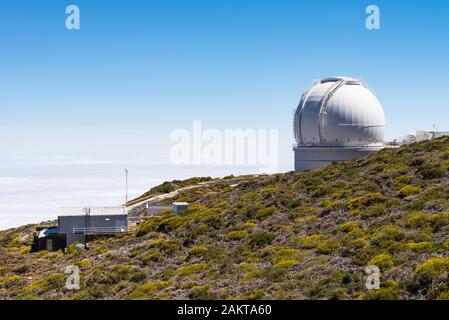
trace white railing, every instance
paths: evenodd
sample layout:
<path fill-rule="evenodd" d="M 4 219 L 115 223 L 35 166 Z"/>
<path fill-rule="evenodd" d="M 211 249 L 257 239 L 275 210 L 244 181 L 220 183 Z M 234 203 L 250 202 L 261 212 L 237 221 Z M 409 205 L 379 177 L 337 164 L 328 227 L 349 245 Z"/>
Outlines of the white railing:
<path fill-rule="evenodd" d="M 103 235 L 119 233 L 124 233 L 128 232 L 128 228 L 124 226 L 120 227 L 91 227 L 73 228 L 73 234 L 92 235 Z"/>
<path fill-rule="evenodd" d="M 125 207 L 121 206 L 117 206 L 115 207 L 71 207 L 59 208 L 58 213 L 59 216 L 69 216 L 90 215 L 94 216 L 97 215 L 126 215 L 127 213 Z"/>

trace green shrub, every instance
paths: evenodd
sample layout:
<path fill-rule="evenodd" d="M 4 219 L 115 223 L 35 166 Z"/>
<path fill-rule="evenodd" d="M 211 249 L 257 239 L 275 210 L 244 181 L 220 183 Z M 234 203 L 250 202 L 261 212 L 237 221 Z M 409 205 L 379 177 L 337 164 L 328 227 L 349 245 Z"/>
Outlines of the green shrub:
<path fill-rule="evenodd" d="M 147 264 L 151 262 L 156 262 L 160 260 L 161 258 L 161 253 L 158 251 L 154 252 L 152 252 L 147 254 L 142 258 L 142 262 L 145 264 Z"/>
<path fill-rule="evenodd" d="M 375 204 L 366 208 L 361 211 L 361 216 L 365 218 L 379 217 L 380 216 L 384 215 L 388 210 L 387 206 L 384 204 Z"/>
<path fill-rule="evenodd" d="M 92 266 L 92 262 L 88 259 L 83 259 L 80 261 L 75 262 L 75 266 L 76 265 L 81 268 L 89 267 Z"/>
<path fill-rule="evenodd" d="M 148 298 L 163 289 L 171 285 L 171 281 L 152 281 L 146 283 L 139 286 L 132 292 L 126 297 L 126 299 L 135 300 L 139 300 Z"/>
<path fill-rule="evenodd" d="M 412 159 L 410 163 L 413 166 L 419 166 L 423 165 L 426 161 L 427 160 L 423 157 L 418 157 L 413 159 Z"/>
<path fill-rule="evenodd" d="M 266 294 L 264 289 L 253 289 L 248 292 L 241 298 L 244 300 L 259 300 L 263 299 Z"/>
<path fill-rule="evenodd" d="M 0 237 L 0 246 L 3 247 L 8 247 L 10 248 L 19 246 L 18 238 L 17 234 L 10 234 L 3 237 Z"/>
<path fill-rule="evenodd" d="M 170 255 L 179 251 L 180 249 L 180 245 L 177 240 L 173 240 L 162 238 L 151 241 L 147 246 L 148 249 L 157 249 L 161 252 L 166 253 L 164 254 Z"/>
<path fill-rule="evenodd" d="M 319 205 L 324 208 L 321 211 L 321 215 L 326 215 L 332 212 L 339 211 L 337 210 L 345 209 L 346 205 L 346 202 L 342 201 L 334 201 L 336 202 L 328 201 L 324 201 Z"/>
<path fill-rule="evenodd" d="M 71 244 L 67 247 L 67 253 L 76 257 L 81 255 L 81 252 L 77 249 L 76 248 L 77 244 L 78 245 L 82 243 L 76 242 Z M 47 251 L 40 251 L 44 253 Z M 39 251 L 38 253 L 40 253 Z"/>
<path fill-rule="evenodd" d="M 208 251 L 208 247 L 203 245 L 204 246 L 199 246 L 191 248 L 188 252 L 188 254 L 187 258 L 202 256 L 204 256 Z"/>
<path fill-rule="evenodd" d="M 197 286 L 192 288 L 190 294 L 189 293 L 189 298 L 195 300 L 212 300 L 216 298 L 210 291 L 210 287 L 206 285 L 204 286 Z"/>
<path fill-rule="evenodd" d="M 269 282 L 278 282 L 284 280 L 289 270 L 289 268 L 284 266 L 276 265 L 268 267 L 267 267 L 264 272 L 264 276 L 266 277 Z"/>
<path fill-rule="evenodd" d="M 207 233 L 209 229 L 209 228 L 206 224 L 202 223 L 200 223 L 193 228 L 192 232 L 192 236 L 195 238 L 201 235 L 203 235 Z"/>
<path fill-rule="evenodd" d="M 348 222 L 344 224 L 343 224 L 338 227 L 339 230 L 346 233 L 350 232 L 354 230 L 359 230 L 360 228 L 359 223 L 357 222 Z"/>
<path fill-rule="evenodd" d="M 444 212 L 440 213 L 428 214 L 417 211 L 419 212 L 413 212 L 407 217 L 406 222 L 406 226 L 417 229 L 420 229 L 426 227 L 431 227 L 432 231 L 436 232 L 445 226 L 449 225 L 449 213 Z"/>
<path fill-rule="evenodd" d="M 428 220 L 428 222 L 431 226 L 433 230 L 433 232 L 437 232 L 438 231 L 443 227 L 448 225 L 449 223 L 449 213 L 445 213 L 435 213 L 430 215 L 427 220 Z"/>
<path fill-rule="evenodd" d="M 432 244 L 429 242 L 420 242 L 416 243 L 410 242 L 406 245 L 409 250 L 411 250 L 419 252 L 431 252 L 432 250 Z"/>
<path fill-rule="evenodd" d="M 274 240 L 276 236 L 274 233 L 268 232 L 257 232 L 255 233 L 250 235 L 248 244 L 249 243 L 253 248 L 258 247 L 262 247 L 269 244 Z"/>
<path fill-rule="evenodd" d="M 383 271 L 385 271 L 393 267 L 394 266 L 394 262 L 390 254 L 380 254 L 378 255 L 377 255 L 370 260 L 368 264 L 370 265 L 374 265 L 378 267 Z"/>
<path fill-rule="evenodd" d="M 208 208 L 210 209 L 204 208 L 206 209 L 198 210 L 193 216 L 195 221 L 201 222 L 210 225 L 210 222 L 217 218 L 217 217 L 221 211 L 221 209 L 215 208 Z M 184 216 L 184 214 L 187 210 L 182 213 Z"/>
<path fill-rule="evenodd" d="M 138 246 L 133 248 L 129 251 L 129 257 L 132 258 L 136 257 L 137 256 L 141 253 L 143 252 L 146 247 L 145 245 L 140 245 L 142 246 Z"/>
<path fill-rule="evenodd" d="M 298 264 L 299 262 L 295 259 L 288 258 L 284 258 L 284 259 L 279 260 L 276 264 L 277 267 L 286 268 L 290 268 Z"/>
<path fill-rule="evenodd" d="M 227 208 L 228 206 L 229 208 L 229 205 L 227 201 L 221 201 L 215 205 L 214 208 L 220 209 L 223 210 Z"/>
<path fill-rule="evenodd" d="M 246 221 L 248 222 L 245 222 L 244 227 L 247 229 L 252 229 L 252 228 L 256 227 L 256 223 L 250 221 Z"/>
<path fill-rule="evenodd" d="M 152 188 L 151 188 L 149 192 L 152 194 L 159 193 L 168 193 L 173 191 L 174 189 L 174 188 L 171 182 L 166 181 L 161 184 Z"/>
<path fill-rule="evenodd" d="M 327 195 L 329 195 L 334 192 L 334 189 L 330 186 L 325 184 L 321 184 L 316 188 L 312 194 L 312 197 L 317 198 L 323 197 Z"/>
<path fill-rule="evenodd" d="M 296 249 L 279 246 L 271 246 L 269 250 L 273 257 L 274 261 L 278 262 L 283 259 L 288 258 L 295 258 L 300 254 L 300 250 Z"/>
<path fill-rule="evenodd" d="M 447 276 L 447 272 L 449 271 L 449 258 L 441 257 L 435 257 L 437 258 L 432 258 L 417 266 L 415 272 L 416 276 L 425 282 L 429 282 L 437 277 L 442 276 Z"/>
<path fill-rule="evenodd" d="M 4 288 L 9 289 L 16 287 L 22 287 L 26 282 L 25 278 L 21 276 L 17 275 L 10 275 L 12 276 L 8 276 L 0 278 L 0 288 Z"/>
<path fill-rule="evenodd" d="M 192 204 L 189 208 L 181 213 L 184 216 L 199 215 L 203 212 L 207 210 L 208 209 L 204 206 L 199 204 Z M 220 211 L 217 209 L 213 209 L 218 211 Z"/>
<path fill-rule="evenodd" d="M 418 172 L 422 177 L 423 179 L 430 180 L 441 178 L 444 176 L 444 171 L 442 168 L 438 167 L 425 166 L 427 167 L 420 168 L 418 171 Z"/>
<path fill-rule="evenodd" d="M 174 216 L 162 220 L 157 228 L 157 231 L 167 233 L 172 231 L 176 229 L 181 226 L 184 222 L 183 218 L 182 218 L 179 216 Z"/>
<path fill-rule="evenodd" d="M 12 268 L 10 267 L 2 267 L 4 266 L 0 267 L 0 277 L 4 276 L 10 272 L 11 270 L 12 272 Z"/>
<path fill-rule="evenodd" d="M 29 264 L 17 264 L 19 265 L 15 265 L 12 270 L 14 273 L 22 275 L 30 271 L 31 269 L 31 265 Z M 47 255 L 50 254 L 49 252 L 45 251 L 43 251 L 47 253 Z"/>
<path fill-rule="evenodd" d="M 397 177 L 394 180 L 396 185 L 404 185 L 410 183 L 412 181 L 412 177 L 405 175 Z"/>
<path fill-rule="evenodd" d="M 259 199 L 260 195 L 259 192 L 250 192 L 243 194 L 241 198 L 243 199 L 242 200 L 250 201 L 254 201 Z"/>
<path fill-rule="evenodd" d="M 365 247 L 369 245 L 369 243 L 366 239 L 362 238 L 359 238 L 348 242 L 347 245 L 347 247 L 354 249 L 360 249 Z"/>
<path fill-rule="evenodd" d="M 204 254 L 203 258 L 207 261 L 210 261 L 219 259 L 223 257 L 227 254 L 227 249 L 222 248 L 218 247 L 208 247 L 208 251 Z"/>
<path fill-rule="evenodd" d="M 398 300 L 400 291 L 399 286 L 396 282 L 391 280 L 386 280 L 388 281 L 381 282 L 380 289 L 374 289 L 369 291 L 364 295 L 364 299 L 367 300 Z"/>
<path fill-rule="evenodd" d="M 336 241 L 325 241 L 321 243 L 316 247 L 317 252 L 321 254 L 330 254 L 339 248 L 339 243 Z"/>
<path fill-rule="evenodd" d="M 146 277 L 146 274 L 140 270 L 140 269 L 135 266 L 131 265 L 115 265 L 112 269 L 111 278 L 113 282 L 118 283 L 121 281 L 142 282 Z"/>
<path fill-rule="evenodd" d="M 320 244 L 325 238 L 323 235 L 318 234 L 316 235 L 304 236 L 297 239 L 297 241 L 300 246 L 305 249 L 310 249 L 318 247 Z"/>
<path fill-rule="evenodd" d="M 406 221 L 406 225 L 409 227 L 414 228 L 419 228 L 424 227 L 428 223 L 427 219 L 427 215 L 422 212 L 414 212 L 410 213 Z"/>
<path fill-rule="evenodd" d="M 374 233 L 371 239 L 372 239 L 373 242 L 378 244 L 382 241 L 400 241 L 404 239 L 405 238 L 405 234 L 401 229 L 400 227 L 393 225 L 388 225 L 381 227 L 378 232 Z"/>
<path fill-rule="evenodd" d="M 276 210 L 276 208 L 274 207 L 269 207 L 261 209 L 256 213 L 256 217 L 259 218 L 264 218 L 273 214 Z"/>
<path fill-rule="evenodd" d="M 419 187 L 414 186 L 410 185 L 407 185 L 403 187 L 398 191 L 398 197 L 403 198 L 413 195 L 419 194 L 421 192 L 421 188 Z"/>
<path fill-rule="evenodd" d="M 142 236 L 152 231 L 162 232 L 167 233 L 177 229 L 185 223 L 184 218 L 179 215 L 175 215 L 169 214 L 172 210 L 164 210 L 159 212 L 157 216 L 151 217 L 149 218 L 141 224 L 136 233 L 137 236 Z M 195 210 L 195 208 L 190 208 L 183 212 L 183 216 L 186 215 L 188 210 Z"/>
<path fill-rule="evenodd" d="M 151 217 L 141 223 L 136 233 L 136 236 L 142 236 L 152 231 L 155 231 L 158 226 L 160 222 L 160 218 L 158 217 Z"/>
<path fill-rule="evenodd" d="M 46 277 L 45 280 L 49 289 L 57 289 L 62 288 L 65 284 L 65 279 L 64 275 L 60 274 L 54 274 Z"/>
<path fill-rule="evenodd" d="M 45 278 L 41 280 L 39 280 L 35 281 L 28 286 L 25 290 L 26 292 L 31 293 L 37 294 L 41 294 L 48 291 L 52 289 L 49 285 Z M 56 286 L 55 289 L 59 287 L 57 286 Z M 62 286 L 64 283 L 63 281 Z"/>
<path fill-rule="evenodd" d="M 315 216 L 307 216 L 309 217 L 301 218 L 296 218 L 295 220 L 295 224 L 300 225 L 304 224 L 305 223 L 312 223 L 316 221 L 317 221 L 317 217 Z"/>
<path fill-rule="evenodd" d="M 193 264 L 184 266 L 178 269 L 177 273 L 179 274 L 177 275 L 185 276 L 193 274 L 197 274 L 202 272 L 207 269 L 207 264 L 201 263 L 196 263 L 198 264 Z"/>
<path fill-rule="evenodd" d="M 347 205 L 348 209 L 353 210 L 363 208 L 365 208 L 374 204 L 383 203 L 387 201 L 388 199 L 380 193 L 369 193 L 362 196 L 352 199 L 347 202 Z"/>
<path fill-rule="evenodd" d="M 232 231 L 228 233 L 228 239 L 231 240 L 240 240 L 245 238 L 249 235 L 247 231 L 243 230 L 240 230 L 236 231 Z"/>
<path fill-rule="evenodd" d="M 304 208 L 298 211 L 299 216 L 300 215 L 316 215 L 320 213 L 320 211 L 315 208 Z"/>

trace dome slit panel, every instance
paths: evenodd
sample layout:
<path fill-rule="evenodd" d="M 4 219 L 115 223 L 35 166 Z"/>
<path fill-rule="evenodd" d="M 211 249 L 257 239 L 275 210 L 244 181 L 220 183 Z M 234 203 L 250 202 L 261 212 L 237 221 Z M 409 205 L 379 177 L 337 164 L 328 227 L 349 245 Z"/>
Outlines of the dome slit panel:
<path fill-rule="evenodd" d="M 353 121 L 353 115 L 349 107 L 350 106 L 344 105 L 343 108 L 344 120 L 343 124 L 352 123 Z M 346 140 L 347 143 L 351 143 L 353 139 L 351 139 L 351 132 L 345 132 L 345 136 Z"/>

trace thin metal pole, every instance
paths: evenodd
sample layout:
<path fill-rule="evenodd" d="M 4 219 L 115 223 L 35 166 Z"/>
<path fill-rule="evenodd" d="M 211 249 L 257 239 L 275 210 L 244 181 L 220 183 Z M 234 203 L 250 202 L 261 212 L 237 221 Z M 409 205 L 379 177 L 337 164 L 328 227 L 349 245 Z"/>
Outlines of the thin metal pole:
<path fill-rule="evenodd" d="M 126 189 L 125 200 L 125 205 L 128 201 L 128 171 L 129 170 L 125 169 L 126 179 L 126 187 L 125 191 Z"/>

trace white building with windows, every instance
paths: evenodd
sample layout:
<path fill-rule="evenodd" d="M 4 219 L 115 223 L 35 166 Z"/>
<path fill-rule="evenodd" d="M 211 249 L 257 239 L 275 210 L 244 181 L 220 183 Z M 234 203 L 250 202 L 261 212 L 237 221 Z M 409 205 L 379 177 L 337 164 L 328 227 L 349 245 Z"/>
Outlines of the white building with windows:
<path fill-rule="evenodd" d="M 404 144 L 408 144 L 425 141 L 430 140 L 444 136 L 449 136 L 449 132 L 447 131 L 434 131 L 436 130 L 428 131 L 420 130 L 406 136 L 404 140 L 403 141 Z"/>

